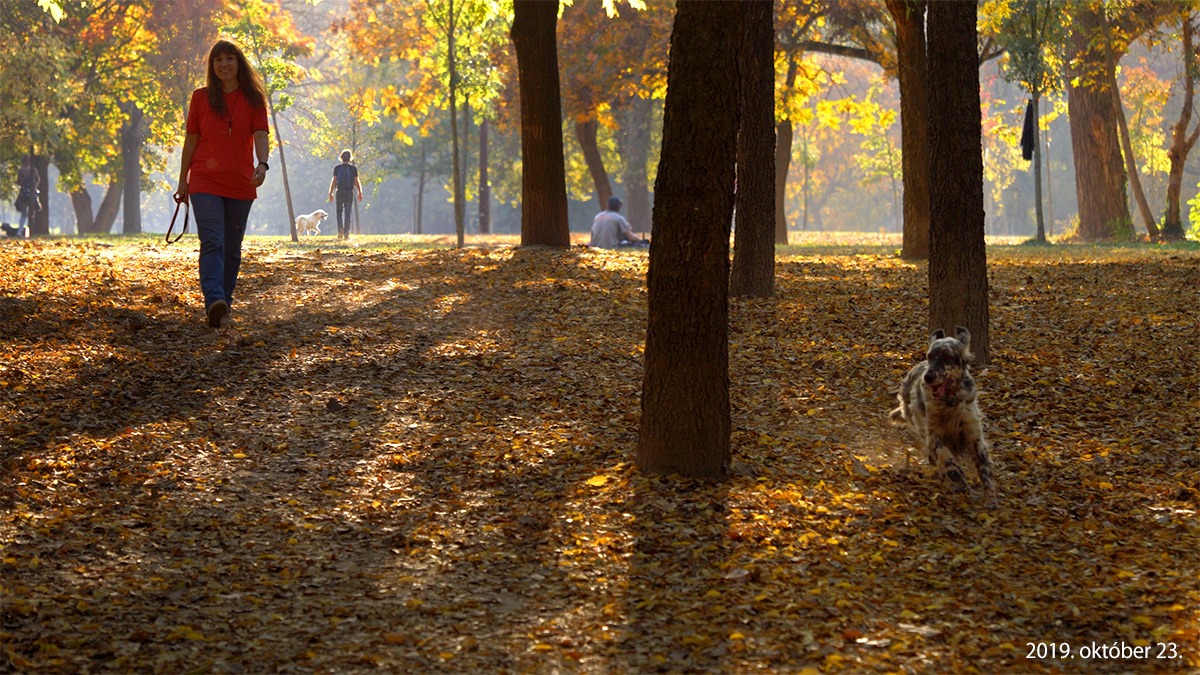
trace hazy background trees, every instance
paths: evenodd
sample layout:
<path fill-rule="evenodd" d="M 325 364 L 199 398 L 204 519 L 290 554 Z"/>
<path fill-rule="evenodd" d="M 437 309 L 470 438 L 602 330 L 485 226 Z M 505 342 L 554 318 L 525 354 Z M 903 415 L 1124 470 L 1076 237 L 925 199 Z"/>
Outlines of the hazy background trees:
<path fill-rule="evenodd" d="M 32 149 L 49 203 L 34 231 L 48 233 L 162 231 L 167 224 L 187 92 L 203 83 L 203 57 L 218 34 L 245 38 L 246 15 L 264 16 L 254 26 L 278 67 L 265 67 L 275 92 L 293 210 L 300 214 L 322 206 L 337 152 L 352 148 L 368 192 L 357 219 L 361 233 L 455 233 L 455 182 L 462 230 L 520 231 L 521 167 L 516 59 L 511 39 L 512 4 L 469 0 L 300 0 L 229 2 L 222 0 L 101 0 L 89 3 L 0 0 L 0 26 L 10 38 L 0 47 L 0 197 L 0 218 L 13 222 L 16 167 Z M 1195 3 L 1099 2 L 1042 3 L 990 0 L 979 7 L 986 233 L 1032 237 L 1037 229 L 1034 168 L 1018 154 L 1021 124 L 1029 93 L 1013 74 L 1014 15 L 1027 5 L 1044 6 L 1069 33 L 1051 38 L 1041 49 L 1049 73 L 1038 122 L 1045 232 L 1052 237 L 1074 232 L 1088 239 L 1118 239 L 1158 231 L 1175 238 L 1189 229 L 1200 176 L 1191 148 L 1198 128 L 1193 106 Z M 799 231 L 921 232 L 921 179 L 905 147 L 923 149 L 919 122 L 910 122 L 900 103 L 910 34 L 904 21 L 925 10 L 919 1 L 779 0 L 775 2 L 776 243 Z M 648 232 L 661 132 L 672 3 L 661 0 L 577 0 L 562 9 L 557 25 L 569 226 L 583 232 L 608 191 L 621 197 L 636 228 Z M 250 220 L 254 234 L 287 234 L 291 219 L 280 171 L 273 171 Z M 1138 209 L 1134 174 L 1146 207 Z"/>

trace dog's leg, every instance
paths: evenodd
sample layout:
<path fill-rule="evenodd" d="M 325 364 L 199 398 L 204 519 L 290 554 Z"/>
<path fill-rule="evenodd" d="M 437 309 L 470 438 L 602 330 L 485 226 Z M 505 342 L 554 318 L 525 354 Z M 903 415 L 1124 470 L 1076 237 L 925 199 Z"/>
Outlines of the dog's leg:
<path fill-rule="evenodd" d="M 976 470 L 986 494 L 988 503 L 994 505 L 996 501 L 996 489 L 987 442 L 982 437 L 977 440 L 973 458 L 976 466 Z"/>
<path fill-rule="evenodd" d="M 928 462 L 931 466 L 940 467 L 938 456 L 938 448 L 943 446 L 934 436 L 926 433 L 925 442 L 925 447 L 927 459 Z"/>
<path fill-rule="evenodd" d="M 954 484 L 955 489 L 961 492 L 965 492 L 969 489 L 965 479 L 965 474 L 957 459 L 948 447 L 943 443 L 935 438 L 930 449 L 931 455 L 936 455 L 937 473 L 949 480 Z"/>

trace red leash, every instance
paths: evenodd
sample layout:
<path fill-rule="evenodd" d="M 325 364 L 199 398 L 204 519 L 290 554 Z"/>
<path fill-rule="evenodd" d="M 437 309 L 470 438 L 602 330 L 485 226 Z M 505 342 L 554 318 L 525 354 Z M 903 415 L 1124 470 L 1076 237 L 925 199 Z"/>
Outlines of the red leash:
<path fill-rule="evenodd" d="M 166 244 L 170 244 L 176 242 L 187 233 L 190 216 L 190 208 L 187 198 L 175 195 L 176 208 L 169 227 L 165 237 Z M 172 240 L 171 233 L 175 225 L 178 215 L 180 207 L 184 208 L 185 217 L 182 231 Z"/>

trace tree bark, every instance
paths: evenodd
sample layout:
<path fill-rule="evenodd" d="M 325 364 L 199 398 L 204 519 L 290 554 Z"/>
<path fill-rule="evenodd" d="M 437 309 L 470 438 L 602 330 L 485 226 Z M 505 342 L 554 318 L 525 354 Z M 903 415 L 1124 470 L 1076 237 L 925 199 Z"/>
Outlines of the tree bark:
<path fill-rule="evenodd" d="M 1191 13 L 1183 9 L 1181 13 L 1184 62 L 1184 88 L 1182 106 L 1179 119 L 1173 128 L 1171 147 L 1169 153 L 1170 162 L 1166 213 L 1162 236 L 1169 241 L 1178 241 L 1186 238 L 1181 215 L 1181 188 L 1186 161 L 1200 134 L 1200 123 L 1189 133 L 1194 102 L 1196 57 Z"/>
<path fill-rule="evenodd" d="M 774 177 L 775 189 L 775 243 L 787 245 L 788 241 L 788 235 L 786 213 L 786 190 L 788 174 L 790 170 L 791 154 L 794 134 L 793 125 L 790 119 L 786 119 L 779 122 L 776 126 L 775 169 Z"/>
<path fill-rule="evenodd" d="M 423 199 L 425 188 L 427 160 L 427 153 L 428 139 L 423 137 L 422 140 L 420 160 L 420 167 L 416 200 L 416 210 L 414 226 L 414 234 L 423 234 Z"/>
<path fill-rule="evenodd" d="M 576 138 L 581 148 L 590 175 L 593 181 L 600 208 L 607 208 L 608 199 L 614 194 L 611 185 L 598 144 L 598 122 L 594 119 L 576 120 L 574 124 Z"/>
<path fill-rule="evenodd" d="M 110 234 L 121 206 L 121 198 L 123 194 L 123 181 L 116 178 L 112 179 L 97 210 L 94 226 L 97 233 Z"/>
<path fill-rule="evenodd" d="M 1046 232 L 1047 236 L 1053 236 L 1054 232 L 1055 215 L 1054 206 L 1054 194 L 1052 182 L 1050 146 L 1051 148 L 1051 137 L 1050 128 L 1048 128 L 1043 136 L 1042 134 L 1043 144 L 1040 149 L 1044 174 L 1043 178 L 1046 191 L 1047 222 Z"/>
<path fill-rule="evenodd" d="M 95 220 L 93 210 L 93 201 L 90 194 L 84 188 L 70 193 L 70 197 L 76 220 L 76 230 L 78 234 L 82 235 L 95 233 Z"/>
<path fill-rule="evenodd" d="M 32 166 L 38 172 L 40 181 L 40 202 L 41 210 L 37 212 L 28 224 L 28 229 L 30 236 L 49 236 L 49 216 L 51 196 L 52 192 L 50 188 L 48 173 L 50 158 L 45 155 L 32 155 Z"/>
<path fill-rule="evenodd" d="M 1032 102 L 1034 119 L 1033 130 L 1033 172 L 1035 195 L 1036 242 L 1047 243 L 1042 193 L 1042 165 L 1043 159 L 1039 136 L 1040 132 L 1040 96 L 1037 92 L 1033 94 Z"/>
<path fill-rule="evenodd" d="M 490 124 L 488 118 L 482 118 L 480 123 L 479 140 L 480 144 L 479 153 L 479 224 L 479 232 L 486 235 L 491 233 L 490 208 L 491 197 L 490 192 L 490 182 L 488 176 L 488 166 L 489 158 L 488 137 Z"/>
<path fill-rule="evenodd" d="M 790 169 L 794 131 L 791 119 L 783 119 L 776 126 L 775 161 L 774 177 L 775 187 L 775 243 L 786 245 L 788 241 L 788 233 L 786 213 L 786 197 L 788 176 Z M 794 86 L 798 71 L 797 54 L 788 56 L 788 69 L 785 79 L 785 91 L 789 91 Z"/>
<path fill-rule="evenodd" d="M 1117 119 L 1126 171 L 1135 200 L 1151 241 L 1158 241 L 1159 235 L 1156 220 L 1151 211 L 1142 186 L 1135 156 L 1133 151 L 1126 117 L 1121 99 L 1119 87 L 1116 77 L 1116 60 L 1112 52 L 1111 38 L 1106 34 L 1105 45 L 1107 88 L 1113 99 L 1113 108 L 1117 114 Z M 1110 30 L 1105 32 L 1111 34 Z"/>
<path fill-rule="evenodd" d="M 1071 27 L 1071 49 L 1075 53 L 1068 66 L 1068 113 L 1075 170 L 1075 182 L 1080 220 L 1078 237 L 1086 242 L 1112 238 L 1118 230 L 1130 227 L 1131 220 L 1126 193 L 1126 179 L 1117 132 L 1113 97 L 1104 89 L 1097 72 L 1105 62 L 1103 47 L 1093 44 L 1093 37 L 1103 29 L 1103 20 L 1096 10 L 1085 4 L 1074 18 Z"/>
<path fill-rule="evenodd" d="M 569 247 L 570 241 L 563 148 L 561 100 L 556 45 L 557 1 L 514 0 L 514 16 L 511 35 L 517 55 L 521 115 L 522 170 L 522 207 L 521 244 Z"/>
<path fill-rule="evenodd" d="M 738 131 L 735 216 L 737 225 L 734 236 L 735 246 L 730 279 L 730 294 L 737 296 L 768 297 L 773 296 L 775 268 L 775 209 L 774 46 L 774 16 L 772 0 L 747 0 L 742 3 L 743 45 L 740 51 L 740 127 Z"/>
<path fill-rule="evenodd" d="M 283 141 L 278 123 L 276 111 L 268 95 L 267 103 L 275 133 L 277 150 L 280 160 L 280 168 L 289 220 L 288 225 L 291 239 L 293 243 L 300 243 L 296 226 L 293 202 L 291 195 Z"/>
<path fill-rule="evenodd" d="M 926 4 L 925 0 L 887 0 L 887 7 L 895 22 L 898 59 L 898 77 L 901 100 L 903 198 L 904 225 L 901 257 L 908 260 L 921 260 L 930 256 L 930 216 L 929 101 L 926 89 L 926 59 L 925 24 Z"/>
<path fill-rule="evenodd" d="M 738 120 L 738 56 L 742 9 L 736 1 L 681 0 L 677 5 L 670 50 L 661 160 L 655 183 L 655 199 L 648 278 L 648 313 L 641 421 L 635 465 L 643 472 L 702 478 L 727 478 L 730 461 L 730 419 L 728 361 L 728 316 L 729 226 L 733 209 Z"/>
<path fill-rule="evenodd" d="M 622 111 L 621 130 L 618 136 L 619 149 L 625 166 L 623 181 L 627 219 L 637 232 L 649 231 L 651 220 L 651 201 L 647 166 L 649 162 L 652 118 L 654 111 L 654 101 L 634 95 Z"/>
<path fill-rule="evenodd" d="M 465 199 L 460 152 L 457 105 L 457 90 L 458 82 L 456 48 L 456 15 L 454 7 L 454 0 L 450 0 L 447 29 L 448 43 L 447 57 L 448 61 L 452 149 L 452 174 L 453 206 L 457 247 L 462 248 L 465 244 Z"/>
<path fill-rule="evenodd" d="M 121 105 L 129 117 L 121 132 L 123 173 L 124 177 L 123 204 L 123 227 L 122 231 L 124 235 L 136 235 L 142 232 L 140 201 L 141 191 L 141 176 L 140 155 L 143 139 L 141 128 L 143 113 L 137 106 L 131 103 Z"/>
<path fill-rule="evenodd" d="M 99 206 L 93 215 L 93 201 L 89 193 L 82 189 L 71 193 L 72 206 L 76 217 L 76 229 L 79 234 L 109 234 L 120 208 L 123 191 L 123 183 L 119 179 L 111 179 Z"/>
<path fill-rule="evenodd" d="M 964 326 L 972 332 L 971 347 L 979 364 L 987 364 L 990 352 L 987 271 L 984 237 L 982 134 L 976 21 L 977 11 L 975 2 L 934 2 L 929 5 L 927 56 L 930 156 L 930 207 L 929 305 L 930 331 L 944 329 L 951 335 L 956 326 Z"/>

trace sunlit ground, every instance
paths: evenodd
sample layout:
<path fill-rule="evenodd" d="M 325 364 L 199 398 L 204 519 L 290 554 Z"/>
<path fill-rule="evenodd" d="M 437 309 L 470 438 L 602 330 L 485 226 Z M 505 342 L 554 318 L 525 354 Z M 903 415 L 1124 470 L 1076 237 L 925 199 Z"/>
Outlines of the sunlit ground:
<path fill-rule="evenodd" d="M 646 477 L 634 470 L 646 313 L 646 252 L 528 249 L 484 243 L 455 251 L 449 238 L 326 238 L 296 246 L 281 238 L 249 239 L 230 330 L 205 328 L 197 290 L 194 236 L 169 247 L 149 238 L 0 242 L 0 592 L 0 671 L 253 672 L 282 670 L 424 672 L 1077 672 L 1081 662 L 1030 653 L 1029 643 L 1176 645 L 1173 659 L 1091 658 L 1082 671 L 1115 672 L 1200 668 L 1199 465 L 1197 455 L 1200 252 L 1195 246 L 995 246 L 989 249 L 991 364 L 976 370 L 1001 498 L 994 510 L 947 490 L 921 461 L 907 432 L 887 424 L 895 387 L 926 347 L 926 265 L 897 259 L 898 242 L 857 241 L 780 249 L 776 298 L 729 303 L 733 476 L 715 485 Z"/>

